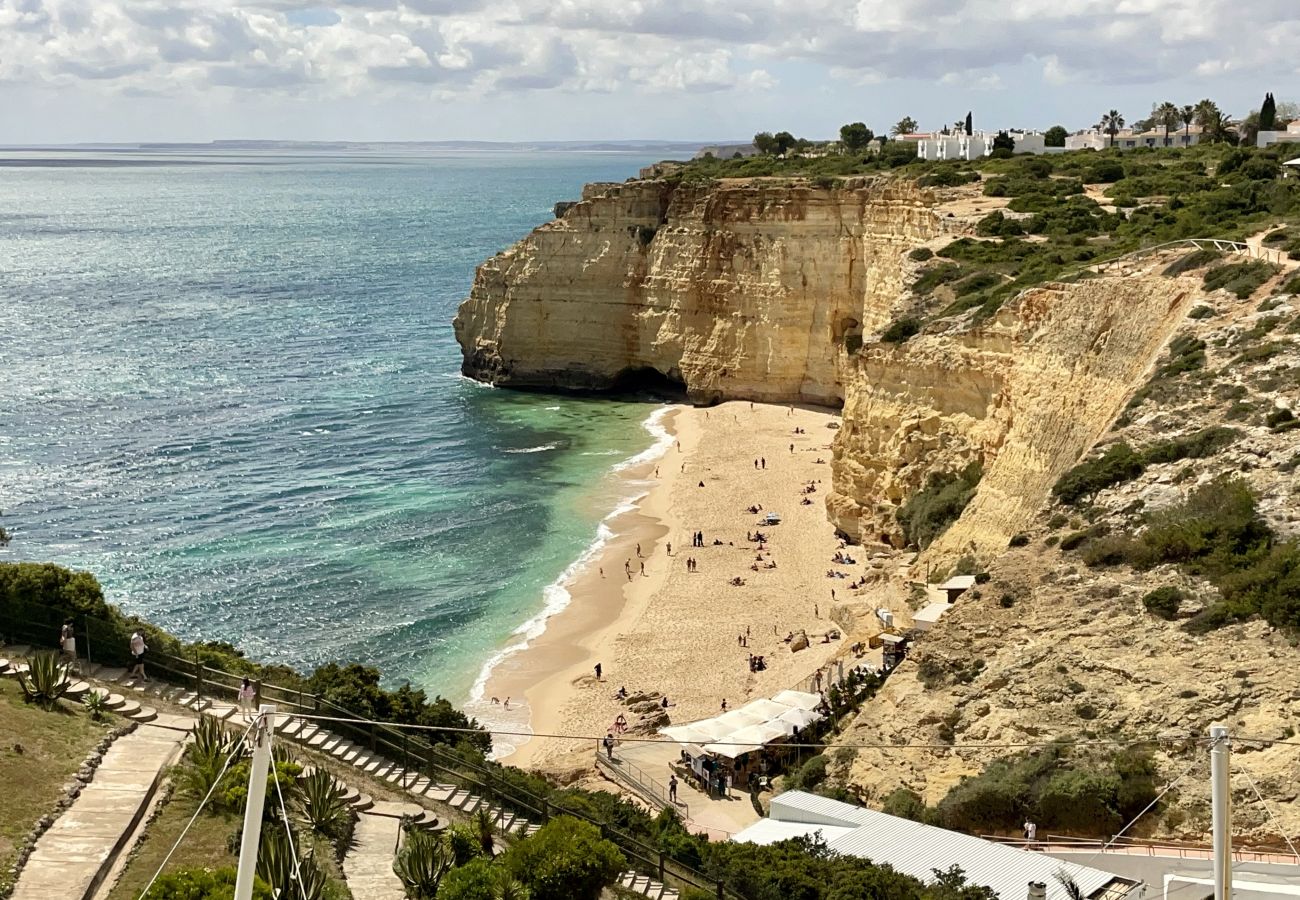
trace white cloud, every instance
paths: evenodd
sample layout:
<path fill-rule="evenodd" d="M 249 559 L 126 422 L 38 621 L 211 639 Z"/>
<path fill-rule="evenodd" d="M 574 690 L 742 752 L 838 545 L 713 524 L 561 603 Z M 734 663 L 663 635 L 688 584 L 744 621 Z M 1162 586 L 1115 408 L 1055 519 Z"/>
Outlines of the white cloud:
<path fill-rule="evenodd" d="M 59 87 L 107 95 L 191 98 L 213 89 L 231 98 L 255 91 L 260 102 L 278 94 L 321 101 L 368 94 L 470 100 L 514 94 L 609 92 L 647 97 L 674 93 L 758 95 L 788 81 L 782 69 L 793 65 L 817 72 L 822 85 L 872 86 L 891 79 L 961 91 L 1025 89 L 1024 74 L 1037 73 L 1048 88 L 1142 85 L 1196 76 L 1256 79 L 1261 88 L 1278 73 L 1300 72 L 1300 21 L 1290 0 L 745 0 L 323 0 L 0 0 L 0 83 Z M 1269 22 L 1268 28 L 1241 28 L 1240 22 Z"/>

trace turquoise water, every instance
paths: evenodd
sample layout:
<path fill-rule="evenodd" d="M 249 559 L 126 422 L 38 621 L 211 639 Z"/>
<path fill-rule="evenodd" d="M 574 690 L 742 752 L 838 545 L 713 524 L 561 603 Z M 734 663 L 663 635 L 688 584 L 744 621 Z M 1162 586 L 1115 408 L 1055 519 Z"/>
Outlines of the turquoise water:
<path fill-rule="evenodd" d="M 60 166 L 5 166 L 0 154 L 0 508 L 15 540 L 0 558 L 50 560 L 95 572 L 113 601 L 188 638 L 232 640 L 254 657 L 308 667 L 329 660 L 363 661 L 455 699 L 463 699 L 485 658 L 546 602 L 547 588 L 593 541 L 599 521 L 619 499 L 610 466 L 648 448 L 651 405 L 516 394 L 462 380 L 450 320 L 471 282 L 475 265 L 550 217 L 553 202 L 577 197 L 584 181 L 624 179 L 650 160 L 626 155 L 492 154 L 346 158 L 275 155 L 155 157 L 156 166 L 124 165 L 137 158 L 64 155 Z"/>

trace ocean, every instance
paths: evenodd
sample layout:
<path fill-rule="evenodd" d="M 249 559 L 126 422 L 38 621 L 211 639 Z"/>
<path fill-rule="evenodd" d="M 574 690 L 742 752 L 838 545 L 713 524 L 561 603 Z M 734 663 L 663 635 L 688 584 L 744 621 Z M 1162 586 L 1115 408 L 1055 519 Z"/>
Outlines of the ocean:
<path fill-rule="evenodd" d="M 95 573 L 112 602 L 186 638 L 230 640 L 256 659 L 308 668 L 330 660 L 379 665 L 389 683 L 405 680 L 461 703 L 492 654 L 518 629 L 537 631 L 538 615 L 565 602 L 557 580 L 599 540 L 602 519 L 629 497 L 615 467 L 655 445 L 654 404 L 525 394 L 491 389 L 464 379 L 450 322 L 478 264 L 551 217 L 555 201 L 578 198 L 583 182 L 627 179 L 652 159 L 624 154 L 503 153 L 337 156 L 274 153 L 154 155 L 0 153 L 0 509 L 13 540 L 0 559 L 50 561 Z"/>

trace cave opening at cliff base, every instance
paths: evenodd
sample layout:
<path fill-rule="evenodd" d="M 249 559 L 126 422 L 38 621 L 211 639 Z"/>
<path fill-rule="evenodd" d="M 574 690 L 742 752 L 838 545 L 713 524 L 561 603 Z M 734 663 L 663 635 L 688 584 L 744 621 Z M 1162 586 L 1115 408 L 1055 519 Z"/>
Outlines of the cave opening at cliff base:
<path fill-rule="evenodd" d="M 687 394 L 686 387 L 678 372 L 666 374 L 650 366 L 624 368 L 613 377 L 609 389 L 609 393 L 661 397 L 672 400 L 684 400 Z"/>

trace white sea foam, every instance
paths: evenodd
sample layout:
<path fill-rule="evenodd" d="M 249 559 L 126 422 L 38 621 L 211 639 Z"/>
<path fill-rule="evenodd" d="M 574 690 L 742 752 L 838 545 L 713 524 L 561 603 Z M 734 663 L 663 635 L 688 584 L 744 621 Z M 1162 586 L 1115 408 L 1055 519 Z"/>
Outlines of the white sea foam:
<path fill-rule="evenodd" d="M 497 726 L 512 731 L 532 731 L 529 722 L 520 723 L 519 713 L 527 708 L 520 706 L 507 711 L 484 700 L 487 684 L 494 670 L 505 660 L 525 650 L 546 631 L 549 620 L 567 607 L 573 598 L 567 588 L 597 558 L 615 534 L 609 524 L 620 516 L 635 509 L 647 493 L 633 489 L 598 523 L 594 539 L 574 561 L 549 585 L 543 589 L 543 608 L 515 629 L 506 645 L 487 659 L 471 689 L 465 709 L 487 727 Z M 619 472 L 633 466 L 650 462 L 664 454 L 672 444 L 673 438 L 661 422 L 673 407 L 665 405 L 654 410 L 642 424 L 655 439 L 651 447 L 612 467 L 612 471 Z M 498 737 L 493 741 L 492 758 L 501 758 L 509 755 L 522 743 L 523 739 Z"/>
<path fill-rule="evenodd" d="M 527 454 L 548 451 L 557 449 L 559 445 L 552 443 L 529 448 L 511 449 L 504 450 L 505 453 L 516 454 Z"/>
<path fill-rule="evenodd" d="M 495 385 L 489 383 L 476 380 L 465 375 L 461 372 L 457 371 L 448 373 L 441 373 L 442 377 L 450 378 L 459 380 L 475 387 L 487 389 L 496 389 Z"/>

